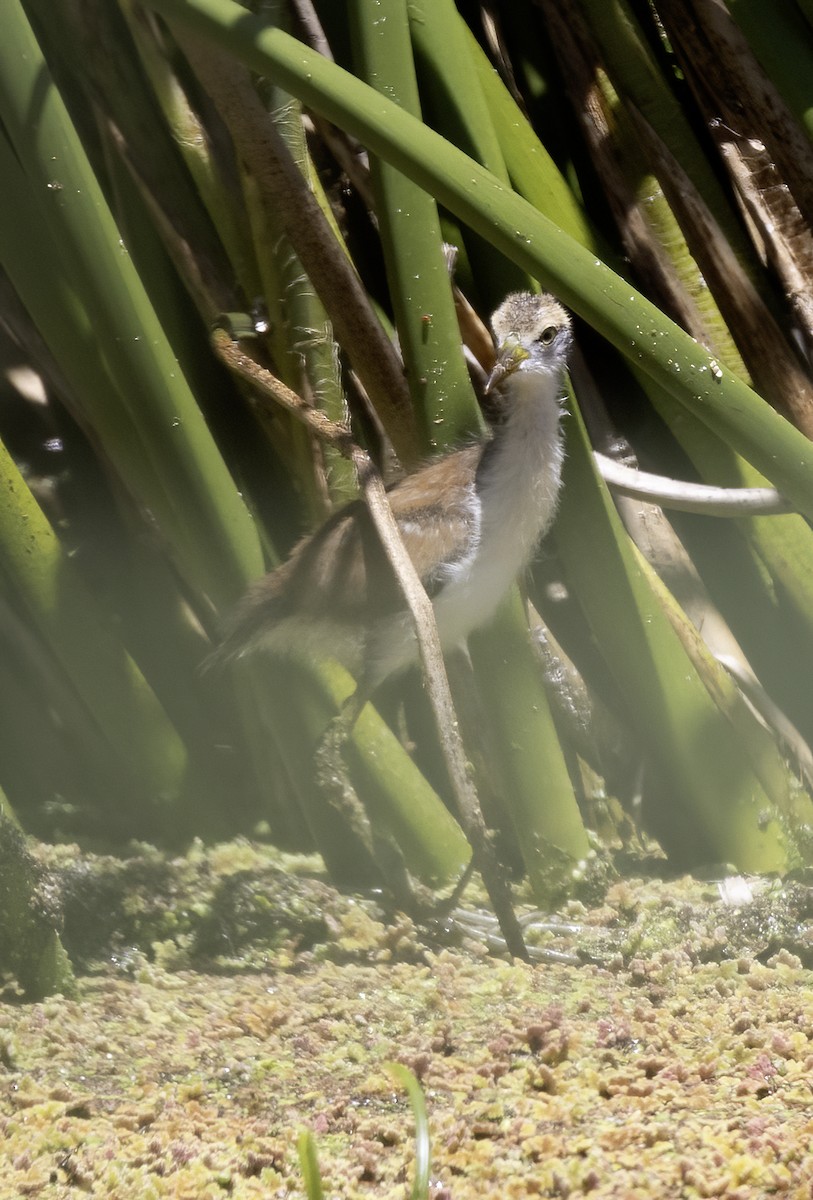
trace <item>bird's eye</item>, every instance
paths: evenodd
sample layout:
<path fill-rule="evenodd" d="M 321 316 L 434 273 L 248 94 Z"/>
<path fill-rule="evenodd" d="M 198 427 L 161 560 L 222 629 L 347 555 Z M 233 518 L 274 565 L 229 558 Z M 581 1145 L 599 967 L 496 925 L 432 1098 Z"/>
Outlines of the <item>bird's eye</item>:
<path fill-rule="evenodd" d="M 558 332 L 558 326 L 552 325 L 545 328 L 538 339 L 541 344 L 546 347 L 552 344 Z"/>

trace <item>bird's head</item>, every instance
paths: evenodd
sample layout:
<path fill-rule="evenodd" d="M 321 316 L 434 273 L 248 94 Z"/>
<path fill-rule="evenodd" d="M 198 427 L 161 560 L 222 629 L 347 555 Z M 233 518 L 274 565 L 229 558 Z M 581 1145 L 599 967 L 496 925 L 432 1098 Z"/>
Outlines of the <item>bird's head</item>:
<path fill-rule="evenodd" d="M 496 346 L 496 360 L 486 385 L 486 394 L 502 387 L 513 374 L 518 371 L 538 373 L 560 377 L 565 367 L 572 342 L 571 319 L 565 309 L 549 295 L 519 292 L 510 294 L 493 314 L 491 324 Z"/>

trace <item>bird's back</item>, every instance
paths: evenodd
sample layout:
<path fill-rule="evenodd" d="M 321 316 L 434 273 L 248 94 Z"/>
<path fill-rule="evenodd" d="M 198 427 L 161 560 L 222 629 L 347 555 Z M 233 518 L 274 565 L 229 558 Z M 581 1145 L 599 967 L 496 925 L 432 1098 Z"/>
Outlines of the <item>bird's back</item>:
<path fill-rule="evenodd" d="M 354 630 L 368 631 L 405 608 L 403 597 L 364 501 L 357 499 L 334 513 L 318 530 L 300 540 L 285 563 L 252 584 L 231 614 L 216 658 L 227 662 L 263 642 L 278 655 L 293 652 L 294 625 L 302 635 L 321 624 L 331 631 L 321 638 L 339 659 L 348 660 L 339 643 Z M 451 565 L 465 557 L 477 532 L 475 474 L 486 443 L 476 443 L 430 463 L 388 488 L 388 497 L 406 549 L 430 597 L 442 588 Z M 426 498 L 438 495 L 438 505 L 426 504 Z"/>

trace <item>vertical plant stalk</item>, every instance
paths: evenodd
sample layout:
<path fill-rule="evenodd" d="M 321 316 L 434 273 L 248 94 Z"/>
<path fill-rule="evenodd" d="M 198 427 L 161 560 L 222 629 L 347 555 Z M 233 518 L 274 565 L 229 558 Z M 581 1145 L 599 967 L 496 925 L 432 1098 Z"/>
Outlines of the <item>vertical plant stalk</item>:
<path fill-rule="evenodd" d="M 30 0 L 26 7 L 42 37 L 44 54 L 54 68 L 59 63 L 66 89 L 75 89 L 88 104 L 88 115 L 96 118 L 101 138 L 115 145 L 117 156 L 133 176 L 198 310 L 207 324 L 220 312 L 236 308 L 229 262 L 219 238 L 227 227 L 223 245 L 232 247 L 224 214 L 230 193 L 223 180 L 219 179 L 221 205 L 217 233 L 200 197 L 214 190 L 211 180 L 215 170 L 202 128 L 165 61 L 161 60 L 146 25 L 156 25 L 154 16 L 139 9 L 139 18 L 133 18 L 126 0 L 120 5 L 111 5 L 102 0 L 67 0 L 56 9 L 46 0 Z M 143 53 L 151 42 L 154 55 Z M 69 105 L 74 101 L 71 90 L 66 97 Z M 135 48 L 128 33 L 127 22 L 136 44 Z M 195 172 L 203 159 L 207 165 Z M 151 93 L 150 80 L 157 95 Z"/>
<path fill-rule="evenodd" d="M 134 783 L 143 802 L 159 809 L 176 804 L 186 768 L 186 752 L 162 708 L 136 666 L 110 630 L 4 446 L 0 442 L 0 491 L 4 496 L 0 509 L 0 558 L 3 574 L 24 606 L 31 621 L 67 673 L 79 703 L 86 706 L 102 735 L 102 740 L 129 791 Z"/>
<path fill-rule="evenodd" d="M 751 259 L 751 247 L 720 180 L 672 87 L 672 82 L 663 71 L 628 0 L 580 0 L 592 36 L 599 45 L 602 60 L 625 107 L 639 112 L 657 136 L 687 173 L 744 270 L 751 273 L 752 285 L 761 277 L 761 270 Z M 704 313 L 702 292 L 694 298 Z M 728 358 L 717 338 L 718 351 Z"/>
<path fill-rule="evenodd" d="M 160 213 L 159 224 L 166 230 L 164 237 L 188 281 L 201 276 L 202 313 L 208 324 L 221 312 L 230 311 L 238 301 L 240 287 L 244 296 L 252 297 L 260 293 L 258 273 L 234 164 L 221 143 L 227 139 L 213 140 L 199 113 L 194 109 L 179 80 L 166 37 L 157 32 L 155 17 L 132 0 L 120 0 L 120 6 L 140 57 L 140 65 L 147 76 L 169 132 L 188 171 L 195 191 L 190 209 L 204 208 L 221 244 L 215 248 L 214 276 L 209 264 L 208 240 L 187 232 L 187 177 L 181 172 L 173 172 L 169 187 L 161 176 L 156 177 L 147 147 L 138 138 L 134 146 L 129 115 L 129 95 L 126 111 L 117 118 L 121 84 L 112 84 L 105 89 L 106 103 L 114 105 L 113 112 L 138 178 L 143 182 L 153 207 Z M 227 256 L 231 272 L 223 270 L 221 255 Z M 97 0 L 104 14 L 104 0 Z M 94 12 L 89 20 L 98 21 Z"/>
<path fill-rule="evenodd" d="M 761 239 L 771 250 L 770 256 L 810 344 L 813 340 L 813 304 L 809 301 L 813 284 L 813 154 L 810 140 L 791 115 L 777 87 L 761 67 L 750 45 L 723 3 L 712 0 L 690 0 L 675 6 L 674 0 L 660 0 L 658 11 L 701 109 L 717 139 L 746 211 L 752 208 Z"/>
<path fill-rule="evenodd" d="M 502 149 L 502 142 L 508 130 L 496 127 L 485 99 L 481 80 L 474 71 L 473 55 L 484 53 L 474 40 L 454 0 L 408 0 L 407 10 L 425 122 L 510 187 L 510 179 Z M 529 276 L 496 249 L 489 240 L 461 225 L 459 250 L 464 251 L 471 272 L 473 292 L 484 309 L 494 309 L 510 291 L 532 289 Z M 490 62 L 487 69 L 494 74 Z"/>
<path fill-rule="evenodd" d="M 681 644 L 628 539 L 604 485 L 589 487 L 586 475 L 595 478 L 595 468 L 583 424 L 576 413 L 570 425 L 564 476 L 564 498 L 557 526 L 557 541 L 569 581 L 576 588 L 597 642 L 623 696 L 660 780 L 650 811 L 670 856 L 684 864 L 697 860 L 698 845 L 705 861 L 732 861 L 742 870 L 785 870 L 793 860 L 795 849 L 726 717 L 720 712 Z M 772 820 L 762 821 L 763 814 L 772 814 Z"/>
<path fill-rule="evenodd" d="M 496 734 L 492 743 L 503 794 L 500 803 L 509 816 L 537 904 L 544 905 L 561 890 L 563 874 L 570 876 L 574 865 L 589 853 L 589 843 L 543 683 L 532 655 L 524 606 L 516 587 L 500 607 L 492 623 L 470 637 L 471 660 Z"/>
<path fill-rule="evenodd" d="M 509 181 L 513 188 L 540 212 L 555 220 L 560 229 L 584 247 L 608 257 L 611 249 L 602 247 L 601 241 L 553 159 L 509 91 L 495 71 L 490 61 L 470 30 L 465 26 L 466 38 L 470 59 L 494 125 L 499 129 L 500 147 Z"/>
<path fill-rule="evenodd" d="M 459 336 L 436 203 L 429 194 L 377 156 L 371 156 L 370 165 L 376 215 L 384 253 L 389 287 L 407 379 L 415 407 L 424 452 L 449 445 L 478 426 L 479 416 L 459 342 Z M 420 103 L 411 49 L 406 0 L 354 0 L 350 7 L 354 51 L 358 73 L 402 108 L 420 119 Z"/>
<path fill-rule="evenodd" d="M 658 11 L 672 43 L 678 51 L 692 86 L 705 98 L 702 108 L 710 109 L 737 133 L 747 137 L 753 134 L 763 141 L 771 160 L 776 163 L 802 214 L 807 228 L 813 227 L 813 159 L 810 140 L 792 117 L 779 91 L 760 65 L 750 45 L 721 0 L 658 0 Z M 752 129 L 744 129 L 742 123 L 750 115 Z"/>
<path fill-rule="evenodd" d="M 121 405 L 140 438 L 124 451 L 144 460 L 144 473 L 161 484 L 137 495 L 162 526 L 183 572 L 198 594 L 222 603 L 235 598 L 260 568 L 259 547 L 253 525 L 212 439 L 134 267 L 122 245 L 120 235 L 74 127 L 49 72 L 19 0 L 10 0 L 0 47 L 0 116 L 57 248 L 61 268 L 71 280 L 94 332 L 96 347 L 117 387 L 116 394 L 93 398 L 98 405 Z M 31 127 L 36 112 L 36 133 Z"/>
<path fill-rule="evenodd" d="M 569 97 L 604 190 L 605 197 L 615 220 L 623 248 L 647 293 L 654 296 L 675 321 L 708 346 L 711 341 L 696 304 L 677 276 L 664 247 L 656 237 L 622 165 L 622 150 L 611 111 L 610 86 L 598 63 L 590 34 L 577 5 L 571 0 L 564 0 L 563 4 L 541 0 L 541 7 L 549 27 Z"/>
<path fill-rule="evenodd" d="M 491 772 L 497 778 L 495 802 L 512 826 L 538 903 L 545 904 L 560 885 L 560 865 L 565 862 L 567 871 L 588 852 L 588 841 L 542 683 L 530 655 L 526 616 L 516 588 L 489 627 L 468 640 L 477 686 L 494 728 Z M 477 78 L 472 79 L 471 54 L 482 51 L 471 47 L 459 12 L 446 0 L 408 6 L 410 36 L 415 47 L 421 90 L 428 95 L 435 124 L 507 182 L 509 178 L 500 147 L 500 135 L 491 118 Z M 360 3 L 356 26 L 366 72 L 379 89 L 402 99 L 400 104 L 419 116 L 401 0 L 396 0 L 387 16 L 387 51 L 376 11 L 367 3 Z M 422 235 L 422 223 L 431 221 L 436 211 L 435 202 L 393 168 L 375 159 L 383 181 L 391 181 L 391 196 L 384 192 L 384 201 L 390 200 L 399 228 L 395 251 L 409 261 Z M 508 279 L 512 285 L 531 286 L 491 246 L 481 245 L 476 255 L 479 266 L 475 285 L 480 292 L 501 298 Z M 407 294 L 415 302 L 413 275 L 406 264 L 402 275 Z M 486 367 L 493 365 L 493 345 L 487 333 Z M 454 332 L 448 332 L 447 342 L 457 342 Z M 411 105 L 403 103 L 403 96 L 413 97 Z"/>
<path fill-rule="evenodd" d="M 405 463 L 416 462 L 419 452 L 408 392 L 398 357 L 373 312 L 357 274 L 337 241 L 304 177 L 261 104 L 247 72 L 226 53 L 203 39 L 190 36 L 178 25 L 177 34 L 187 57 L 228 125 L 239 154 L 243 157 L 260 189 L 264 202 L 275 209 L 307 274 L 328 311 L 337 336 L 381 416 L 399 456 Z"/>
<path fill-rule="evenodd" d="M 813 386 L 788 345 L 778 324 L 737 258 L 690 179 L 665 145 L 633 106 L 630 110 L 636 135 L 653 165 L 707 283 L 719 300 L 721 311 L 743 355 L 749 374 L 762 394 L 809 436 L 813 436 Z"/>
<path fill-rule="evenodd" d="M 287 328 L 290 342 L 287 357 L 294 369 L 293 391 L 305 396 L 335 422 L 344 422 L 348 415 L 342 385 L 339 349 L 333 337 L 333 328 L 324 305 L 285 236 L 277 239 L 289 261 L 285 271 L 288 281 L 283 294 Z M 309 155 L 303 124 L 301 103 L 279 89 L 271 87 L 265 100 L 274 121 L 329 224 L 333 224 L 337 245 L 341 243 L 321 182 Z M 334 504 L 348 501 L 357 497 L 357 483 L 350 463 L 331 446 L 320 443 L 312 446 L 312 453 L 319 461 L 319 488 Z"/>

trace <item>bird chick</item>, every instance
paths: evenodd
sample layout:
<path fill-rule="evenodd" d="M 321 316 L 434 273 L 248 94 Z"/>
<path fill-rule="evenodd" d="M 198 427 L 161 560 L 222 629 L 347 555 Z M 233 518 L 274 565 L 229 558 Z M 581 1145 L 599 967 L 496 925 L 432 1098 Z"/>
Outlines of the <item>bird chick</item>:
<path fill-rule="evenodd" d="M 442 647 L 451 649 L 491 618 L 516 577 L 527 565 L 556 511 L 563 455 L 560 424 L 563 383 L 572 336 L 569 314 L 551 296 L 516 292 L 507 297 L 491 318 L 497 359 L 487 385 L 495 410 L 494 428 L 487 436 L 428 463 L 389 488 L 388 498 L 404 544 L 431 599 Z M 415 662 L 419 653 L 412 621 L 363 500 L 355 501 L 332 515 L 320 528 L 299 542 L 286 562 L 253 585 L 232 616 L 217 658 L 228 661 L 260 645 L 274 656 L 334 657 L 366 682 L 368 693 L 393 673 Z"/>

